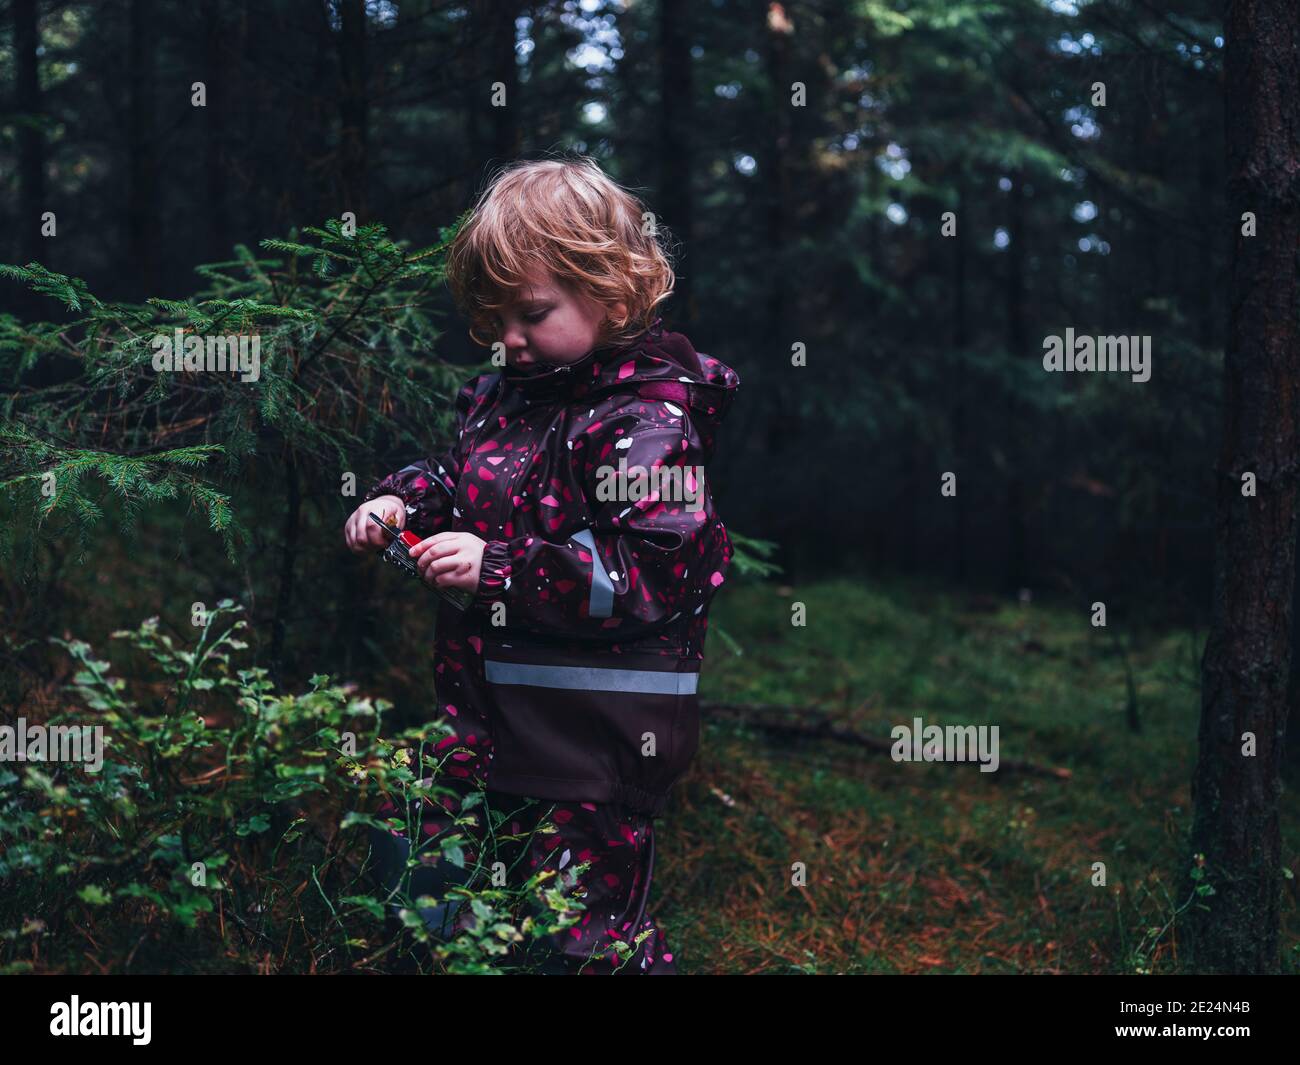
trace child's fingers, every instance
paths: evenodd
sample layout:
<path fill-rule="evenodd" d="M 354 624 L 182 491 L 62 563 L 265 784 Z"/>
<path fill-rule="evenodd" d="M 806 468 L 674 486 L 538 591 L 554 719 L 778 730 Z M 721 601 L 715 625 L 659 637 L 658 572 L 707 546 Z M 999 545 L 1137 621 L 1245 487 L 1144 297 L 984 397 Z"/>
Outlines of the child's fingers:
<path fill-rule="evenodd" d="M 455 586 L 464 587 L 464 585 L 456 585 L 455 582 L 463 578 L 468 570 L 468 564 L 461 564 L 440 572 L 432 572 L 425 578 L 427 583 L 436 586 Z"/>
<path fill-rule="evenodd" d="M 349 549 L 355 553 L 364 553 L 370 550 L 384 548 L 387 544 L 387 539 L 382 531 L 370 521 L 369 515 L 372 511 L 383 520 L 387 521 L 395 518 L 399 528 L 405 525 L 404 507 L 398 507 L 393 499 L 384 502 L 374 501 L 358 507 L 345 523 L 345 542 Z"/>
<path fill-rule="evenodd" d="M 395 496 L 383 496 L 362 505 L 358 508 L 357 513 L 363 521 L 367 520 L 369 512 L 373 512 L 386 524 L 395 524 L 399 528 L 404 528 L 407 521 L 406 507 L 402 500 Z"/>
<path fill-rule="evenodd" d="M 355 516 L 353 530 L 354 550 L 361 552 L 386 546 L 386 538 L 383 532 L 370 521 L 367 514 Z"/>
<path fill-rule="evenodd" d="M 424 555 L 416 565 L 424 575 L 442 573 L 454 568 L 460 563 L 455 555 L 434 558 L 431 553 Z"/>
<path fill-rule="evenodd" d="M 458 571 L 462 568 L 464 561 L 463 556 L 455 555 L 434 559 L 427 555 L 417 563 L 424 577 L 435 577 L 449 572 Z"/>
<path fill-rule="evenodd" d="M 460 549 L 454 542 L 447 542 L 447 537 L 451 534 L 443 532 L 427 538 L 409 548 L 411 557 L 418 559 L 428 552 L 432 552 L 432 557 L 440 557 Z"/>
<path fill-rule="evenodd" d="M 434 573 L 433 578 L 433 584 L 449 584 L 457 577 L 462 577 L 473 567 L 473 563 L 468 560 L 456 564 L 444 572 L 440 573 Z"/>
<path fill-rule="evenodd" d="M 353 553 L 364 553 L 368 546 L 368 539 L 366 531 L 359 523 L 355 513 L 345 526 L 345 537 L 347 545 Z"/>
<path fill-rule="evenodd" d="M 410 549 L 411 556 L 415 559 L 418 571 L 423 574 L 427 571 L 429 566 L 447 552 L 439 550 L 438 546 L 426 547 L 420 543 Z"/>

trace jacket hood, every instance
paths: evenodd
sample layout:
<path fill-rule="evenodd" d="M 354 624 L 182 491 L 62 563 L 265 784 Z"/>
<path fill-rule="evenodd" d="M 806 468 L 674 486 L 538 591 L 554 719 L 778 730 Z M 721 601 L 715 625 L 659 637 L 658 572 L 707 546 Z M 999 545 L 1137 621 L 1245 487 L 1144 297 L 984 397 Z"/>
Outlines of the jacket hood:
<path fill-rule="evenodd" d="M 620 347 L 598 348 L 575 362 L 534 373 L 519 373 L 509 366 L 501 371 L 504 387 L 520 390 L 530 402 L 568 396 L 574 399 L 601 397 L 622 391 L 646 399 L 656 399 L 689 407 L 692 421 L 710 445 L 738 390 L 739 374 L 716 358 L 697 352 L 685 335 L 663 329 L 661 319 L 635 339 Z"/>

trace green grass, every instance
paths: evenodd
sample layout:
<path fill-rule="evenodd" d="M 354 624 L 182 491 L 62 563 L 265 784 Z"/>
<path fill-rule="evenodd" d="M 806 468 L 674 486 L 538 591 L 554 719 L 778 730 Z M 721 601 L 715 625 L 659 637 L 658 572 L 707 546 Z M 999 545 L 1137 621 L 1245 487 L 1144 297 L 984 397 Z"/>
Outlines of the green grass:
<path fill-rule="evenodd" d="M 1179 971 L 1175 895 L 1181 882 L 1199 707 L 1199 644 L 1186 631 L 1151 635 L 1130 650 L 1142 726 L 1140 735 L 1128 728 L 1125 666 L 1111 637 L 1078 608 L 952 593 L 932 581 L 848 579 L 802 587 L 783 596 L 773 583 L 728 589 L 711 610 L 711 621 L 744 648 L 738 656 L 716 631 L 710 634 L 701 691 L 703 700 L 818 707 L 859 731 L 886 739 L 896 723 L 998 725 L 1000 757 L 1071 770 L 1068 781 L 1015 772 L 980 773 L 976 764 L 895 762 L 886 754 L 827 740 L 787 741 L 708 714 L 696 762 L 658 826 L 654 915 L 665 926 L 683 972 L 1133 973 Z M 1283 863 L 1294 870 L 1300 843 L 1300 801 L 1283 792 Z M 1293 881 L 1288 881 L 1283 908 L 1283 963 L 1295 972 L 1300 951 Z M 806 864 L 807 887 L 790 885 L 795 862 Z M 791 604 L 805 603 L 806 626 L 791 625 Z M 1106 863 L 1106 886 L 1092 886 L 1094 861 Z"/>

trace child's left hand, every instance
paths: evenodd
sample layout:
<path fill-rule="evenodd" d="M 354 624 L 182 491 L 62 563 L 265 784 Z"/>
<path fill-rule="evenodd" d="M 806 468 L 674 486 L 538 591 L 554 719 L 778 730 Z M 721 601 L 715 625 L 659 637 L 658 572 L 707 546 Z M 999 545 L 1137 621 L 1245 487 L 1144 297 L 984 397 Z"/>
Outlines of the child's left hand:
<path fill-rule="evenodd" d="M 475 593 L 478 589 L 482 556 L 486 545 L 485 541 L 471 533 L 443 531 L 423 540 L 409 549 L 410 555 L 416 562 L 422 580 L 439 587 L 460 589 Z"/>

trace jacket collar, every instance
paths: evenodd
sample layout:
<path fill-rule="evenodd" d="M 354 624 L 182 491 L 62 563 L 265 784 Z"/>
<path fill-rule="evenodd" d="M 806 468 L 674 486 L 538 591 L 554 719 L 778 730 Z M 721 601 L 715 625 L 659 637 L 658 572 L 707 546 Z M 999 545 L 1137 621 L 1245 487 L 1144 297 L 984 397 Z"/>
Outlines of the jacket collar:
<path fill-rule="evenodd" d="M 521 373 L 507 365 L 501 371 L 502 385 L 505 390 L 517 390 L 530 401 L 552 397 L 568 390 L 575 381 L 589 381 L 599 376 L 604 366 L 642 343 L 647 336 L 658 336 L 662 331 L 662 319 L 656 319 L 649 329 L 623 345 L 598 347 L 574 362 L 531 373 Z"/>

